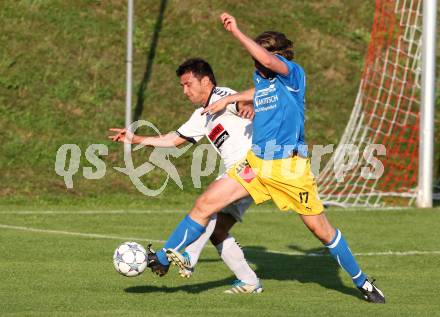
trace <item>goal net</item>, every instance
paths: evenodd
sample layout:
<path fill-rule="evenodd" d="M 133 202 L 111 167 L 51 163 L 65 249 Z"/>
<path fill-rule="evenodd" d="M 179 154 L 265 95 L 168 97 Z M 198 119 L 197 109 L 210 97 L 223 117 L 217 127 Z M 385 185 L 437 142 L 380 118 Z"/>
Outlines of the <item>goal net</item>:
<path fill-rule="evenodd" d="M 343 135 L 331 158 L 318 177 L 319 192 L 322 200 L 328 204 L 347 206 L 370 206 L 375 207 L 391 204 L 412 203 L 416 197 L 416 190 L 418 177 L 419 116 L 421 80 L 422 20 L 422 0 L 377 0 L 371 37 L 358 93 L 352 113 Z M 383 163 L 383 172 L 380 177 L 366 173 L 365 167 L 372 168 L 373 156 Z M 381 156 L 379 151 L 371 151 L 371 144 L 381 144 L 386 151 L 386 155 Z M 376 173 L 381 167 L 376 166 Z"/>

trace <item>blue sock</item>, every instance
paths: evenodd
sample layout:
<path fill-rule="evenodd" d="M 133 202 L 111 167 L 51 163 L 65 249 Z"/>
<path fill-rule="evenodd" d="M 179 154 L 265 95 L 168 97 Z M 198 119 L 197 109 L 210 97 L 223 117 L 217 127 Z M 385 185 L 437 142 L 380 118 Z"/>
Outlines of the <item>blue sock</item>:
<path fill-rule="evenodd" d="M 168 249 L 174 249 L 178 250 L 183 249 L 197 239 L 205 232 L 205 227 L 199 224 L 190 218 L 187 214 L 184 219 L 180 222 L 165 244 L 161 250 L 157 251 L 157 255 L 159 262 L 165 265 L 169 264 L 165 251 Z"/>
<path fill-rule="evenodd" d="M 339 229 L 337 229 L 335 236 L 330 243 L 325 245 L 329 250 L 330 254 L 337 260 L 339 264 L 351 277 L 354 283 L 357 287 L 361 287 L 364 283 L 367 277 L 361 270 L 354 257 Z"/>

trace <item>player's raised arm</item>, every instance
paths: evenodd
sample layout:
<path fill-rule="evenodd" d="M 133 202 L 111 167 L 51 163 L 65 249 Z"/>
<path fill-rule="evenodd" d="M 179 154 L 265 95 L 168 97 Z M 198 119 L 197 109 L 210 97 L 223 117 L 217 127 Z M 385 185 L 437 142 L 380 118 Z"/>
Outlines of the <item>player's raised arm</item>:
<path fill-rule="evenodd" d="M 239 29 L 237 25 L 236 20 L 233 16 L 227 13 L 223 13 L 220 17 L 222 23 L 225 29 L 231 33 L 244 47 L 248 51 L 255 61 L 261 64 L 265 68 L 273 72 L 283 75 L 288 75 L 289 70 L 286 64 L 257 43 L 246 35 Z"/>
<path fill-rule="evenodd" d="M 117 134 L 107 137 L 113 141 L 118 142 L 134 144 L 143 144 L 148 146 L 159 147 L 174 147 L 182 144 L 187 141 L 174 132 L 159 136 L 141 136 L 134 134 L 130 132 L 125 129 L 119 128 L 111 128 L 108 130 Z"/>
<path fill-rule="evenodd" d="M 253 96 L 256 88 L 252 88 L 245 91 L 231 95 L 225 97 L 215 102 L 204 108 L 201 114 L 209 113 L 214 114 L 226 108 L 227 105 L 230 104 L 238 102 L 252 102 L 253 100 Z"/>

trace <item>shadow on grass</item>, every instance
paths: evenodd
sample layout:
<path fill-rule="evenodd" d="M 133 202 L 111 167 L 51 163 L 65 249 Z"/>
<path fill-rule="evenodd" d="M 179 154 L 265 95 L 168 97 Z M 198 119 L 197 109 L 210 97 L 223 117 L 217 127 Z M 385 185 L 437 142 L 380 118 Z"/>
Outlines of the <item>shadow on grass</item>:
<path fill-rule="evenodd" d="M 293 251 L 311 254 L 316 254 L 321 256 L 290 255 L 268 252 L 265 247 L 257 246 L 245 247 L 245 253 L 247 260 L 256 265 L 256 273 L 262 280 L 264 286 L 264 280 L 291 281 L 296 281 L 300 283 L 314 283 L 320 285 L 325 288 L 334 290 L 344 294 L 361 298 L 360 292 L 354 286 L 348 287 L 344 285 L 339 277 L 339 267 L 336 261 L 332 257 L 328 256 L 325 249 L 319 248 L 305 250 L 293 245 L 288 247 Z M 149 285 L 130 287 L 124 290 L 130 293 L 149 293 L 154 292 L 171 293 L 183 291 L 194 294 L 202 292 L 218 287 L 225 287 L 231 283 L 234 278 L 226 278 L 220 280 L 174 287 L 158 287 Z M 210 258 L 199 262 L 213 262 Z"/>
<path fill-rule="evenodd" d="M 152 39 L 150 45 L 150 49 L 147 58 L 147 62 L 144 74 L 137 93 L 137 100 L 135 108 L 133 117 L 133 121 L 139 120 L 142 114 L 144 107 L 145 93 L 152 74 L 153 65 L 156 53 L 157 46 L 159 39 L 160 32 L 162 28 L 163 20 L 167 4 L 167 0 L 161 0 L 161 3 L 158 17 L 157 18 Z"/>
<path fill-rule="evenodd" d="M 231 278 L 225 278 L 225 279 L 213 281 L 194 284 L 191 284 L 174 287 L 160 286 L 159 288 L 158 286 L 146 285 L 129 287 L 125 289 L 125 292 L 132 293 L 152 293 L 156 292 L 165 293 L 174 293 L 182 291 L 192 294 L 197 294 L 214 288 L 221 287 L 226 287 L 232 283 L 233 279 Z"/>
<path fill-rule="evenodd" d="M 268 252 L 265 247 L 255 246 L 245 248 L 245 254 L 248 261 L 255 264 L 257 268 L 255 273 L 264 280 L 295 281 L 302 283 L 314 283 L 326 288 L 334 290 L 349 295 L 361 298 L 360 292 L 353 286 L 348 287 L 343 284 L 339 276 L 339 272 L 340 268 L 337 262 L 328 254 L 326 249 L 322 248 L 315 248 L 306 250 L 294 245 L 288 247 L 294 252 L 301 252 L 309 255 L 291 255 Z"/>

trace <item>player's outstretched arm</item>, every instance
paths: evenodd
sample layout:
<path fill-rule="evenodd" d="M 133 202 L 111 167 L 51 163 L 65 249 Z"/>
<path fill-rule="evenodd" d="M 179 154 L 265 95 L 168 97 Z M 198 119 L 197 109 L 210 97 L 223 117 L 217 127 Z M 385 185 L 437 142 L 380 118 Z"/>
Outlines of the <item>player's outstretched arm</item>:
<path fill-rule="evenodd" d="M 174 131 L 167 134 L 159 136 L 141 136 L 131 133 L 131 132 L 121 128 L 111 128 L 108 130 L 117 134 L 107 137 L 113 141 L 118 142 L 134 144 L 143 144 L 148 146 L 159 147 L 174 147 L 183 144 L 186 140 L 177 135 Z"/>
<path fill-rule="evenodd" d="M 225 109 L 228 104 L 232 104 L 238 102 L 252 102 L 255 89 L 256 88 L 252 88 L 245 91 L 231 95 L 225 97 L 215 102 L 204 108 L 201 114 L 209 113 L 214 114 L 224 109 Z"/>
<path fill-rule="evenodd" d="M 231 33 L 244 47 L 250 54 L 253 58 L 266 68 L 272 71 L 282 75 L 288 75 L 289 70 L 286 64 L 276 57 L 269 52 L 246 35 L 239 29 L 237 25 L 236 20 L 233 16 L 227 13 L 220 14 L 221 21 L 225 29 Z"/>

